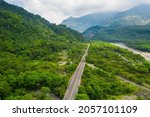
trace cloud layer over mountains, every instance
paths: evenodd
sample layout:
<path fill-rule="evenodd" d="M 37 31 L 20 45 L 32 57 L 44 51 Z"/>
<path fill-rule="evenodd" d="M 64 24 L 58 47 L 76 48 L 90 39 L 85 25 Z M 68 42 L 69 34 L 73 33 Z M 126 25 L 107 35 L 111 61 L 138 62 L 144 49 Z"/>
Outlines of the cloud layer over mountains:
<path fill-rule="evenodd" d="M 20 6 L 31 12 L 35 14 L 38 14 L 45 18 L 51 22 L 56 23 L 61 23 L 62 20 L 71 16 L 76 17 L 84 15 L 95 12 L 99 12 L 114 11 L 122 11 L 130 8 L 135 6 L 139 4 L 150 4 L 150 0 L 104 0 L 106 1 L 102 0 L 5 0 L 6 2 Z"/>

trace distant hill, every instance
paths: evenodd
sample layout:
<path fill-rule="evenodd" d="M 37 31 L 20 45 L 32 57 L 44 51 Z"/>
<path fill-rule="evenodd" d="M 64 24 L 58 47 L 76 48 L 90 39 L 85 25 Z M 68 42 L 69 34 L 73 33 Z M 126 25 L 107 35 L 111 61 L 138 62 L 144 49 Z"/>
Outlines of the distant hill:
<path fill-rule="evenodd" d="M 133 25 L 129 26 L 110 26 L 108 27 L 94 26 L 88 29 L 83 33 L 85 40 L 100 40 L 110 42 L 121 42 L 125 43 L 129 46 L 139 50 L 146 51 L 150 52 L 150 25 L 139 26 L 137 25 Z"/>
<path fill-rule="evenodd" d="M 89 28 L 89 27 L 97 25 L 99 23 L 103 22 L 107 19 L 111 18 L 116 15 L 116 12 L 108 12 L 104 13 L 95 13 L 87 15 L 77 18 L 75 18 L 71 17 L 63 21 L 62 24 L 68 25 L 66 26 L 69 27 L 80 32 L 82 32 Z"/>
<path fill-rule="evenodd" d="M 85 38 L 86 39 L 97 40 L 114 41 L 122 41 L 126 39 L 143 39 L 150 40 L 150 25 L 147 25 L 143 26 L 124 26 L 126 27 L 121 26 L 113 27 L 114 26 L 110 27 L 106 27 L 94 26 L 88 29 L 83 33 Z"/>

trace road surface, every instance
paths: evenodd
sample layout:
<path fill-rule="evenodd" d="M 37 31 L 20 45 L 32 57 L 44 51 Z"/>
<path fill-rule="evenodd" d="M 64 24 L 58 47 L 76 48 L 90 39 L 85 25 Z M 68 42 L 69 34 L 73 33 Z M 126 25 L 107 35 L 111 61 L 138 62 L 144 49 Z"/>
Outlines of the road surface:
<path fill-rule="evenodd" d="M 136 54 L 140 54 L 142 56 L 147 60 L 150 61 L 150 53 L 148 52 L 143 52 L 129 47 L 122 43 L 110 43 L 112 44 L 122 48 L 127 49 L 130 51 L 131 51 Z"/>
<path fill-rule="evenodd" d="M 79 64 L 71 78 L 69 82 L 68 87 L 67 89 L 64 97 L 63 100 L 74 100 L 76 93 L 77 95 L 79 85 L 80 85 L 81 78 L 83 73 L 86 61 L 86 56 L 88 55 L 88 51 L 90 46 L 90 43 L 85 51 L 84 55 L 83 55 L 81 60 Z"/>

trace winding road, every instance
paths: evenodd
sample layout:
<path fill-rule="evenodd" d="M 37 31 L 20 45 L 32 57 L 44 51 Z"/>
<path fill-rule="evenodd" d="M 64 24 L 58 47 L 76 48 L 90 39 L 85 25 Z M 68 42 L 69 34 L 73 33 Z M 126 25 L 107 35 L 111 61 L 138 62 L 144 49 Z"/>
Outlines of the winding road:
<path fill-rule="evenodd" d="M 81 60 L 75 71 L 70 80 L 68 86 L 64 97 L 63 100 L 74 100 L 76 93 L 77 95 L 79 85 L 80 85 L 81 80 L 82 76 L 85 66 L 86 61 L 86 57 L 88 54 L 88 52 L 90 45 L 89 43 L 88 46 L 86 50 L 85 51 L 84 55 L 83 55 Z"/>

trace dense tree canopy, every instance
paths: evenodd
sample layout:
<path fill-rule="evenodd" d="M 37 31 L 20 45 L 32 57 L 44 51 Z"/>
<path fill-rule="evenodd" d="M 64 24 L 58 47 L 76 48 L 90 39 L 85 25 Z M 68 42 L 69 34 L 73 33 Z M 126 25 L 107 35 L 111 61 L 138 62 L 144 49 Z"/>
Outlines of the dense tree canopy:
<path fill-rule="evenodd" d="M 64 94 L 69 79 L 72 73 L 75 69 L 81 57 L 85 47 L 85 44 L 83 44 L 79 41 L 82 41 L 82 35 L 79 33 L 70 29 L 65 26 L 52 24 L 47 21 L 39 16 L 38 15 L 34 15 L 17 6 L 11 5 L 3 1 L 0 1 L 0 46 L 0 98 L 3 99 L 52 99 L 54 98 L 50 95 L 54 93 L 57 97 L 62 98 Z M 61 65 L 60 62 L 65 63 Z"/>
<path fill-rule="evenodd" d="M 145 87 L 150 88 L 150 63 L 145 60 L 144 58 L 139 55 L 136 55 L 131 52 L 113 45 L 107 43 L 101 42 L 92 42 L 91 45 L 87 59 L 87 63 L 88 63 L 85 68 L 81 84 L 80 88 L 79 86 L 79 91 L 76 97 L 76 99 L 97 99 L 122 99 L 124 96 L 129 95 L 136 95 L 136 99 L 141 99 L 141 97 L 145 99 L 149 99 L 149 91 L 146 95 L 142 93 L 145 91 L 141 91 L 136 87 L 131 84 L 125 83 L 121 80 L 120 81 L 119 77 L 127 79 Z M 93 66 L 95 67 L 90 67 Z"/>

